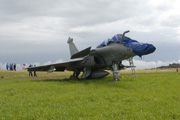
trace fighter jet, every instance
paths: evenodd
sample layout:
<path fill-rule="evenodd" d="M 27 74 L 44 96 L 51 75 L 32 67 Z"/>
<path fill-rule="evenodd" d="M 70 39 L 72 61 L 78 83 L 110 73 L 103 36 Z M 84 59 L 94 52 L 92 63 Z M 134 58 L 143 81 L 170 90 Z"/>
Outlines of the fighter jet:
<path fill-rule="evenodd" d="M 59 63 L 40 66 L 27 68 L 28 71 L 45 71 L 49 72 L 58 71 L 65 71 L 65 70 L 69 71 L 73 71 L 73 75 L 70 76 L 70 79 L 78 79 L 80 72 L 83 72 L 82 77 L 90 79 L 102 78 L 108 75 L 110 73 L 107 71 L 111 70 L 113 74 L 113 81 L 115 81 L 119 80 L 119 77 L 118 77 L 120 70 L 126 68 L 131 67 L 134 72 L 135 72 L 133 63 L 132 58 L 135 56 L 140 56 L 149 54 L 154 52 L 156 48 L 151 44 L 145 43 L 139 43 L 138 41 L 130 39 L 130 38 L 124 35 L 130 31 L 126 31 L 122 34 L 118 34 L 114 36 L 110 39 L 104 41 L 94 49 L 91 50 L 91 46 L 81 51 L 78 51 L 78 50 L 73 42 L 73 38 L 69 38 L 67 42 L 69 45 L 71 57 L 70 60 L 71 61 Z M 130 62 L 130 66 L 124 66 L 122 63 L 123 60 L 129 60 Z"/>

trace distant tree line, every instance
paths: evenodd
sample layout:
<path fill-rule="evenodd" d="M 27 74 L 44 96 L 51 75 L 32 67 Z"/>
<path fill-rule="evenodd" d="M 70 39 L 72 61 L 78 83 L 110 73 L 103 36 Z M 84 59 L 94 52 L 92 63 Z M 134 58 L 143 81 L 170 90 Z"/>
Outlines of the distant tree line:
<path fill-rule="evenodd" d="M 180 68 L 180 64 L 176 63 L 172 63 L 172 64 L 167 65 L 169 66 L 163 66 L 157 67 L 158 69 L 171 68 Z"/>

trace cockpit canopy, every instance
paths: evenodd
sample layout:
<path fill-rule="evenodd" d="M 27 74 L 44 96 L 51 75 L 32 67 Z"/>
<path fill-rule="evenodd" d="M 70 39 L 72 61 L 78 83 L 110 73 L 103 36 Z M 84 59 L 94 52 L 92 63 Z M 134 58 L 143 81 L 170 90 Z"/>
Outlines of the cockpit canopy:
<path fill-rule="evenodd" d="M 123 41 L 123 45 L 127 47 L 131 47 L 134 53 L 139 56 L 146 55 L 154 52 L 156 49 L 152 44 L 145 43 L 141 43 L 128 37 L 124 36 Z M 118 34 L 114 36 L 110 39 L 103 41 L 99 46 L 98 44 L 97 48 L 101 48 L 106 46 L 110 44 L 111 43 L 120 43 L 120 42 L 122 35 L 123 34 Z"/>

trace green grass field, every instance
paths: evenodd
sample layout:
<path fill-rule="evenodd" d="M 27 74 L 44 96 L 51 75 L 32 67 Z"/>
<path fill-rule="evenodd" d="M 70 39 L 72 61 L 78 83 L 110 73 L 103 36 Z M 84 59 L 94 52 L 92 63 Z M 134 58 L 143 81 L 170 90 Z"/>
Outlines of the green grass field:
<path fill-rule="evenodd" d="M 12 120 L 16 119 L 21 120 L 51 120 L 55 119 L 70 120 L 78 119 L 87 120 L 87 119 L 92 120 L 96 119 L 103 120 L 101 119 L 110 120 L 114 119 L 117 120 L 125 120 L 129 119 L 142 120 L 163 120 L 180 119 L 180 74 L 176 73 L 175 70 L 141 70 L 137 71 L 137 80 L 133 80 L 132 75 L 128 75 L 132 72 L 127 70 L 121 72 L 123 77 L 120 81 L 116 82 L 112 82 L 112 74 L 106 78 L 95 80 L 87 80 L 83 79 L 77 80 L 69 80 L 68 78 L 73 73 L 69 72 L 60 73 L 56 72 L 53 73 L 37 72 L 38 76 L 37 78 L 29 78 L 27 72 L 25 71 L 12 72 L 0 71 L 0 77 L 4 75 L 4 78 L 0 78 L 0 120 Z"/>

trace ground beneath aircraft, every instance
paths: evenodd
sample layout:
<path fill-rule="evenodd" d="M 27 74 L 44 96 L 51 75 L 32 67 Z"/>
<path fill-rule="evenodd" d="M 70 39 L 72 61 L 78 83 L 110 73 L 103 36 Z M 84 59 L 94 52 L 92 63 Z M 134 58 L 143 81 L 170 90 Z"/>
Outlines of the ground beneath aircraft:
<path fill-rule="evenodd" d="M 55 72 L 51 73 L 43 72 L 37 72 L 38 77 L 33 77 L 35 76 L 29 77 L 29 73 L 26 71 L 0 71 L 1 74 L 0 79 L 1 80 L 29 80 L 34 79 L 32 80 L 37 79 L 57 79 L 61 80 L 62 79 L 66 79 L 68 80 L 71 74 L 72 76 L 73 72 L 65 71 L 67 72 Z M 138 75 L 151 74 L 160 74 L 166 72 L 174 72 L 175 70 L 176 69 L 171 70 L 173 69 L 153 69 L 155 70 L 151 69 L 153 70 L 136 70 L 136 74 Z M 129 75 L 131 76 L 132 74 L 130 70 L 121 70 L 120 73 L 120 77 Z M 79 77 L 80 81 L 82 79 L 84 80 L 85 79 L 80 77 L 82 74 L 82 72 L 79 76 Z M 111 71 L 107 71 L 110 72 L 110 76 L 112 76 L 112 75 Z"/>
<path fill-rule="evenodd" d="M 59 73 L 51 73 L 39 72 L 38 74 L 39 78 L 28 78 L 28 72 L 24 71 L 12 72 L 0 71 L 0 76 L 6 76 L 3 78 L 8 80 L 0 80 L 0 119 L 180 119 L 180 102 L 179 104 L 180 96 L 180 74 L 174 69 L 172 70 L 143 70 L 137 71 L 137 80 L 133 80 L 131 75 L 129 75 L 132 71 L 121 71 L 123 78 L 120 82 L 112 82 L 112 77 L 111 75 L 102 79 L 94 80 L 71 80 L 67 79 L 71 74 L 71 72 Z"/>
<path fill-rule="evenodd" d="M 24 77 L 20 78 L 22 77 L 18 78 L 1 78 L 0 80 L 30 80 L 43 79 L 61 79 L 59 80 L 64 79 L 68 79 L 68 77 L 65 77 L 61 76 L 63 77 Z"/>

